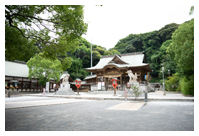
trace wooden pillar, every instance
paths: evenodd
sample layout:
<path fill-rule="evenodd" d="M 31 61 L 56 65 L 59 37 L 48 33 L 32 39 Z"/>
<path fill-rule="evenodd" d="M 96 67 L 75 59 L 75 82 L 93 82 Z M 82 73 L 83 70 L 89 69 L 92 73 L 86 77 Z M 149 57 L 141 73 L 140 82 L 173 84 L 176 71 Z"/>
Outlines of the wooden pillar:
<path fill-rule="evenodd" d="M 109 86 L 109 77 L 107 78 L 108 80 L 108 86 L 107 84 L 108 91 L 110 89 Z"/>
<path fill-rule="evenodd" d="M 34 86 L 32 88 L 34 93 L 35 89 Z M 35 82 L 32 82 L 34 83 L 30 83 L 34 85 Z M 33 78 L 33 80 L 34 80 L 34 79 Z"/>
<path fill-rule="evenodd" d="M 104 77 L 105 88 L 107 92 L 106 83 L 106 77 Z"/>
<path fill-rule="evenodd" d="M 37 92 L 38 90 L 38 78 L 37 80 Z"/>
<path fill-rule="evenodd" d="M 18 87 L 19 85 L 19 78 L 16 79 L 18 79 L 17 85 Z M 18 92 L 19 86 L 17 89 Z"/>
<path fill-rule="evenodd" d="M 53 88 L 53 82 L 51 82 L 51 89 L 50 90 L 54 89 Z"/>
<path fill-rule="evenodd" d="M 104 87 L 105 89 L 105 77 L 103 76 Z"/>
<path fill-rule="evenodd" d="M 144 81 L 144 77 L 143 73 L 140 73 L 141 82 L 142 81 Z"/>
<path fill-rule="evenodd" d="M 31 79 L 30 81 L 30 92 L 31 90 Z"/>
<path fill-rule="evenodd" d="M 122 75 L 121 73 L 120 80 L 120 90 L 124 90 L 121 88 L 123 88 L 122 83 Z"/>
<path fill-rule="evenodd" d="M 21 91 L 23 91 L 23 79 L 22 77 L 22 82 Z"/>
<path fill-rule="evenodd" d="M 96 75 L 96 86 L 97 84 L 97 73 Z"/>

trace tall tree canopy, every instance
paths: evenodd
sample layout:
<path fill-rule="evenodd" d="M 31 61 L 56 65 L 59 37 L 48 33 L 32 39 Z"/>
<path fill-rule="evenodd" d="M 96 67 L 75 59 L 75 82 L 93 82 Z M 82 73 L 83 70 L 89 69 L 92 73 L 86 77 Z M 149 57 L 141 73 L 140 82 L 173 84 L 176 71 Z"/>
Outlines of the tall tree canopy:
<path fill-rule="evenodd" d="M 36 55 L 27 62 L 27 65 L 29 69 L 29 77 L 30 79 L 34 78 L 38 78 L 39 80 L 39 84 L 44 86 L 46 83 L 47 82 L 51 80 L 56 80 L 56 82 L 58 82 L 60 78 L 60 74 L 62 71 L 61 63 L 58 59 L 54 60 L 50 60 L 50 59 L 44 57 L 42 53 Z"/>
<path fill-rule="evenodd" d="M 162 28 L 159 30 L 159 35 L 162 40 L 162 42 L 166 42 L 164 41 L 171 39 L 172 33 L 177 29 L 179 25 L 175 23 L 171 23 L 171 24 L 166 25 Z"/>
<path fill-rule="evenodd" d="M 179 26 L 179 28 L 173 33 L 172 38 L 172 42 L 169 47 L 168 50 L 168 52 L 176 63 L 178 67 L 180 75 L 183 79 L 181 80 L 180 84 L 182 91 L 183 94 L 188 95 L 194 95 L 194 19 L 187 21 Z"/>
<path fill-rule="evenodd" d="M 6 59 L 11 61 L 18 60 L 28 61 L 31 57 L 35 55 L 35 52 L 39 52 L 38 48 L 35 45 L 34 47 L 35 42 L 34 40 L 30 40 L 26 38 L 23 37 L 17 29 L 10 27 L 7 21 L 5 23 L 5 57 Z"/>
<path fill-rule="evenodd" d="M 178 67 L 182 68 L 184 72 L 189 72 L 193 73 L 194 69 L 194 19 L 190 20 L 192 21 L 188 21 L 180 25 L 178 29 L 174 32 L 172 38 L 172 42 L 169 47 L 168 51 L 171 55 L 175 62 L 177 63 Z"/>
<path fill-rule="evenodd" d="M 148 63 L 150 63 L 150 66 L 153 71 L 151 74 L 154 77 L 158 77 L 158 76 L 161 66 L 160 64 L 164 61 L 167 61 L 169 64 L 171 60 L 170 56 L 166 55 L 166 49 L 169 45 L 170 44 L 169 42 L 165 43 L 164 45 L 161 45 L 168 40 L 170 40 L 173 32 L 177 29 L 179 25 L 174 23 L 171 23 L 166 25 L 159 30 L 154 31 L 140 34 L 130 34 L 126 37 L 122 39 L 119 40 L 113 49 L 114 49 L 118 51 L 123 54 L 126 53 L 139 52 L 143 52 L 145 55 L 145 61 Z M 175 70 L 170 71 L 173 72 L 175 72 Z M 165 45 L 165 44 L 166 44 L 166 48 Z"/>
<path fill-rule="evenodd" d="M 29 40 L 33 40 L 40 44 L 41 48 L 44 53 L 43 55 L 51 59 L 56 59 L 57 55 L 66 55 L 66 51 L 74 52 L 78 46 L 77 39 L 81 37 L 81 35 L 85 33 L 87 29 L 87 24 L 83 20 L 83 6 L 79 5 L 5 5 L 5 19 L 9 27 L 15 29 L 13 34 L 20 35 Z M 10 43 L 11 41 L 14 42 L 17 40 L 13 40 L 14 36 L 13 37 L 7 38 L 6 42 Z M 10 53 L 9 51 L 5 54 Z M 7 45 L 5 48 L 7 49 Z"/>
<path fill-rule="evenodd" d="M 90 72 L 87 71 L 83 68 L 87 68 L 91 67 L 91 43 L 89 43 L 86 39 L 82 38 L 78 38 L 79 46 L 77 50 L 73 53 L 69 52 L 67 52 L 67 55 L 72 58 L 73 58 L 72 64 L 70 68 L 66 69 L 69 72 L 72 79 L 80 78 L 82 80 L 87 76 L 88 76 Z M 112 55 L 116 53 L 120 54 L 121 53 L 114 49 L 108 50 L 105 49 L 107 48 L 102 47 L 99 45 L 93 44 L 92 47 L 92 65 L 95 66 L 99 61 L 101 57 L 101 56 L 108 55 Z"/>

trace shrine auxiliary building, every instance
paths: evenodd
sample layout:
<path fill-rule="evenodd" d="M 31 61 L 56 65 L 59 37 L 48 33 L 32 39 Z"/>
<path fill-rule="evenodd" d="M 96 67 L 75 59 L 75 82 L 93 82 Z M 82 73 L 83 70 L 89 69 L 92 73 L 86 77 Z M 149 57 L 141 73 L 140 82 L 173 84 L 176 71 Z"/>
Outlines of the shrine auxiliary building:
<path fill-rule="evenodd" d="M 137 79 L 138 82 L 144 81 L 144 75 L 147 75 L 147 72 L 152 72 L 149 66 L 149 64 L 145 63 L 144 54 L 141 53 L 143 52 L 134 52 L 136 53 L 124 54 L 117 55 L 119 54 L 117 54 L 109 56 L 102 56 L 102 57 L 96 66 L 89 68 L 85 68 L 86 70 L 96 74 L 96 76 L 92 76 L 92 77 L 96 77 L 89 81 L 90 82 L 103 82 L 104 84 L 105 89 L 107 90 L 111 87 L 111 83 L 110 79 L 112 78 L 116 78 L 119 80 L 118 85 L 119 88 L 120 86 L 120 90 L 123 90 L 126 84 L 129 80 L 129 78 L 127 72 L 129 70 L 131 70 L 133 74 L 137 73 L 138 78 Z"/>

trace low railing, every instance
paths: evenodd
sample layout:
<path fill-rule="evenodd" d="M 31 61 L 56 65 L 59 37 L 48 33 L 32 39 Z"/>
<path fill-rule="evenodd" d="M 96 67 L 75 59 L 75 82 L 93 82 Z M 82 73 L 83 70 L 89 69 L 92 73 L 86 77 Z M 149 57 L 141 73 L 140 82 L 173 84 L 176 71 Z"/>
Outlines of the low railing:
<path fill-rule="evenodd" d="M 139 83 L 140 85 L 144 85 L 147 86 L 147 90 L 150 91 L 154 91 L 154 88 L 149 82 L 145 81 L 140 81 Z"/>
<path fill-rule="evenodd" d="M 140 81 L 139 84 L 143 85 L 147 85 L 149 83 L 146 81 Z"/>
<path fill-rule="evenodd" d="M 152 91 L 150 90 L 154 91 L 154 88 L 148 81 L 147 84 L 148 82 L 147 86 L 149 91 Z"/>

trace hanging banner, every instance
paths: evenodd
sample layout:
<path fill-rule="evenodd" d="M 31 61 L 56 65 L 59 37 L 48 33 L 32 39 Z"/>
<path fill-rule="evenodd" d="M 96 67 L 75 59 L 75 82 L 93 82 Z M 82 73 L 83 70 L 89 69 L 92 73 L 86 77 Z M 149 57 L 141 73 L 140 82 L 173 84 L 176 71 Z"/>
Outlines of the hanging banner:
<path fill-rule="evenodd" d="M 98 90 L 101 90 L 101 87 L 102 83 L 100 82 L 98 82 Z"/>
<path fill-rule="evenodd" d="M 49 93 L 49 82 L 46 82 L 46 90 L 45 91 Z"/>

